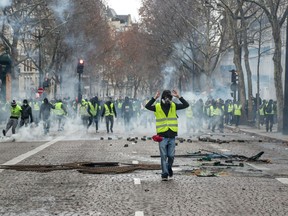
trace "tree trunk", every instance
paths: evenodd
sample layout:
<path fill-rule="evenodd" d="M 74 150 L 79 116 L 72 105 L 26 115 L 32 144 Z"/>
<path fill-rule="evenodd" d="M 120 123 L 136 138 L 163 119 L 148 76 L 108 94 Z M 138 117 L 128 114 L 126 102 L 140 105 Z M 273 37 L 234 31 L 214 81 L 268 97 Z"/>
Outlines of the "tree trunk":
<path fill-rule="evenodd" d="M 272 23 L 273 36 L 275 45 L 275 49 L 273 57 L 274 67 L 274 80 L 276 92 L 277 102 L 277 114 L 278 126 L 277 130 L 282 132 L 283 126 L 283 118 L 284 98 L 283 93 L 282 76 L 282 72 L 283 70 L 281 64 L 281 49 L 282 45 L 281 36 L 280 26 L 278 22 L 276 21 Z"/>
<path fill-rule="evenodd" d="M 248 122 L 252 123 L 253 119 L 253 108 L 252 99 L 253 95 L 252 90 L 252 82 L 251 77 L 252 75 L 249 60 L 249 54 L 247 36 L 247 26 L 244 17 L 244 15 L 242 7 L 241 7 L 240 11 L 241 15 L 241 25 L 243 30 L 242 32 L 243 40 L 244 58 L 245 66 L 247 75 L 248 93 L 248 113 L 247 117 Z"/>

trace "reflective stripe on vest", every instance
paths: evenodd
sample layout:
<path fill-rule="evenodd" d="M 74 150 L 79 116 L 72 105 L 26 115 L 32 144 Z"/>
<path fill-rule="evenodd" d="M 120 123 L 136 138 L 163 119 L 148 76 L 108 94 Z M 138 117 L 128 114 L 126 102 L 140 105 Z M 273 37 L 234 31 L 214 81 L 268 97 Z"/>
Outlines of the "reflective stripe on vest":
<path fill-rule="evenodd" d="M 160 103 L 157 103 L 155 106 L 155 110 L 154 114 L 156 118 L 156 129 L 157 133 L 160 133 L 168 131 L 170 129 L 175 132 L 178 132 L 178 123 L 176 111 L 176 106 L 174 102 L 172 102 L 167 117 L 166 115 L 162 109 Z"/>

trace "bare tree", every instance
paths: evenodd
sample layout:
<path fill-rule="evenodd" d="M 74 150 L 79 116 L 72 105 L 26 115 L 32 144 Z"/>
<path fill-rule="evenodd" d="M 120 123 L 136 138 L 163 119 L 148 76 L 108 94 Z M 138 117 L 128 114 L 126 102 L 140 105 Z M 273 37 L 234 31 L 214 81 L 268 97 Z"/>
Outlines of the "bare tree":
<path fill-rule="evenodd" d="M 251 0 L 245 0 L 254 4 L 261 8 L 265 13 L 271 25 L 273 38 L 275 47 L 273 58 L 274 68 L 274 82 L 276 91 L 277 103 L 278 130 L 281 131 L 283 127 L 283 117 L 284 99 L 283 92 L 282 75 L 283 69 L 281 63 L 281 54 L 282 56 L 281 50 L 282 46 L 281 33 L 281 28 L 288 14 L 288 2 L 284 0 L 261 0 L 257 1 Z"/>

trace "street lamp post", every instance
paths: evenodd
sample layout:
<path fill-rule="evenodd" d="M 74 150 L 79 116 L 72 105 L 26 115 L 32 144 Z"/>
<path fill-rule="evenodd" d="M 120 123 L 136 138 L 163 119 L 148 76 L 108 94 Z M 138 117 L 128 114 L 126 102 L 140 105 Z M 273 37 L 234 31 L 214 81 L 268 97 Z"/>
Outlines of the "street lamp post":
<path fill-rule="evenodd" d="M 288 134 L 288 83 L 287 85 L 288 81 L 288 15 L 286 18 L 286 49 L 285 66 L 285 79 L 284 100 L 283 118 L 283 134 Z"/>
<path fill-rule="evenodd" d="M 39 58 L 38 61 L 39 79 L 39 88 L 42 87 L 43 72 L 42 69 L 42 61 L 41 46 L 41 42 L 42 36 L 40 32 L 40 29 L 39 29 L 37 38 L 38 40 L 39 45 L 38 49 L 39 47 L 38 54 L 39 55 L 38 58 Z"/>
<path fill-rule="evenodd" d="M 81 85 L 81 75 L 83 74 L 84 68 L 84 61 L 85 60 L 81 59 L 78 61 L 77 70 L 79 80 L 78 87 L 78 103 L 81 103 L 82 98 Z"/>

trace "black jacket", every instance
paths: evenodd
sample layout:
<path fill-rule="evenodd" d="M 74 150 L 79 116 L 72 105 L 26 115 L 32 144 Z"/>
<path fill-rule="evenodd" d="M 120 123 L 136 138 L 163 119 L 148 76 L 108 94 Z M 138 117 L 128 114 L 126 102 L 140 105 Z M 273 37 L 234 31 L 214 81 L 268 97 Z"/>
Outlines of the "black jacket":
<path fill-rule="evenodd" d="M 29 119 L 30 116 L 30 123 L 34 122 L 33 121 L 32 111 L 31 107 L 27 104 L 28 105 L 22 105 L 21 108 L 22 108 L 21 113 L 21 119 Z"/>

